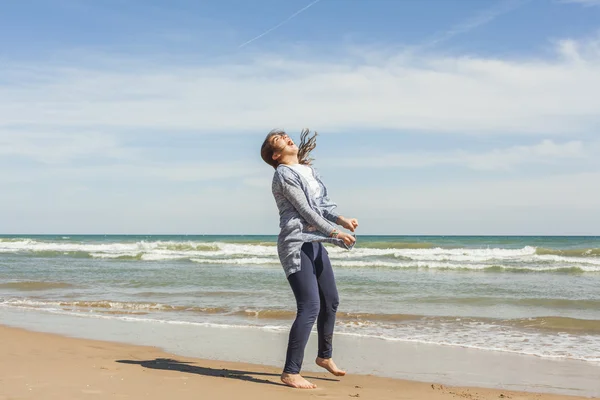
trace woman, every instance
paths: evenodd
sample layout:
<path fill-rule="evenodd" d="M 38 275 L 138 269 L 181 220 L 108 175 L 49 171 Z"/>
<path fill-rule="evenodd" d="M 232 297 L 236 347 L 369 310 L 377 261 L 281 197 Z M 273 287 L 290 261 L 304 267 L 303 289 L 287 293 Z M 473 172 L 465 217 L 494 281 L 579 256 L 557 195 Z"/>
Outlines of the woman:
<path fill-rule="evenodd" d="M 339 300 L 333 272 L 327 251 L 321 242 L 328 242 L 350 250 L 355 244 L 355 236 L 336 230 L 332 223 L 337 224 L 353 232 L 358 226 L 357 220 L 343 217 L 333 211 L 336 205 L 329 200 L 326 189 L 319 176 L 310 165 L 309 153 L 316 147 L 316 133 L 307 140 L 308 130 L 302 130 L 300 148 L 295 144 L 283 130 L 273 130 L 267 136 L 261 148 L 261 156 L 265 162 L 276 169 L 272 184 L 272 190 L 280 215 L 280 231 L 277 248 L 279 257 L 296 300 L 297 306 L 297 315 L 290 332 L 285 364 L 281 379 L 284 384 L 296 388 L 316 388 L 314 384 L 303 378 L 300 374 L 306 344 L 315 321 L 317 321 L 318 341 L 318 354 L 316 363 L 338 377 L 346 374 L 332 360 L 332 340 L 336 313 Z"/>

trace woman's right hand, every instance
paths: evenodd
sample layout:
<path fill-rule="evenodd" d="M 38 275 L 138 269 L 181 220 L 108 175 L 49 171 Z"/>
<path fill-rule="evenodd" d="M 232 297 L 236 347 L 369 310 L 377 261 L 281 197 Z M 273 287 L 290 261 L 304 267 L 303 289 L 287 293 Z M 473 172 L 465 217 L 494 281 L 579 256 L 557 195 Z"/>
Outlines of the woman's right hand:
<path fill-rule="evenodd" d="M 347 233 L 343 232 L 339 232 L 337 236 L 340 240 L 341 238 L 345 244 L 349 246 L 354 244 L 356 241 L 355 237 Z"/>
<path fill-rule="evenodd" d="M 341 216 L 339 216 L 337 221 L 338 225 L 342 226 L 342 227 L 351 231 L 353 233 L 358 226 L 358 222 L 357 219 L 353 218 L 348 218 Z"/>

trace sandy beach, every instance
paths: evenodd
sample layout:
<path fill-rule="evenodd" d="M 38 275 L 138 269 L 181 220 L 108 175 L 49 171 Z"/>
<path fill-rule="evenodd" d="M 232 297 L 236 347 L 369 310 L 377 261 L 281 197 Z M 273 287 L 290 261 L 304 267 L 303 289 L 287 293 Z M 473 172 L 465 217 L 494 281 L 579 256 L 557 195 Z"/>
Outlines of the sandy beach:
<path fill-rule="evenodd" d="M 168 397 L 180 399 L 230 399 L 234 398 L 253 399 L 291 399 L 316 397 L 330 399 L 360 398 L 365 399 L 452 399 L 456 398 L 477 399 L 582 399 L 583 397 L 519 392 L 502 390 L 447 386 L 434 383 L 417 382 L 363 375 L 352 375 L 337 379 L 325 373 L 309 372 L 305 374 L 319 386 L 314 390 L 301 390 L 288 388 L 279 383 L 279 369 L 258 365 L 191 358 L 169 354 L 153 347 L 141 346 L 68 337 L 47 333 L 32 332 L 18 328 L 0 326 L 0 399 L 77 399 L 84 398 L 163 399 Z"/>

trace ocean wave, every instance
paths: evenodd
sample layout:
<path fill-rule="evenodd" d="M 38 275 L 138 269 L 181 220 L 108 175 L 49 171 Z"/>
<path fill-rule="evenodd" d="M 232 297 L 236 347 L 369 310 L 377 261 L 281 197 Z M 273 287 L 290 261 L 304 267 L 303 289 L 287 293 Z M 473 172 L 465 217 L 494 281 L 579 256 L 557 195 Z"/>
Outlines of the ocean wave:
<path fill-rule="evenodd" d="M 215 264 L 238 265 L 279 265 L 280 263 L 279 258 L 236 258 L 230 259 L 198 258 L 189 259 L 195 263 L 206 264 Z"/>
<path fill-rule="evenodd" d="M 425 243 L 397 243 L 392 246 L 384 247 L 385 242 L 374 242 L 380 244 L 366 248 L 358 247 L 351 251 L 328 245 L 328 251 L 333 264 L 337 267 L 361 268 L 420 269 L 497 272 L 538 272 L 583 273 L 600 271 L 600 259 L 597 248 L 570 250 L 556 250 L 526 246 L 514 249 L 498 248 L 450 248 L 432 247 Z M 196 242 L 192 241 L 144 241 L 104 243 L 36 240 L 32 239 L 0 239 L 0 253 L 7 253 L 38 257 L 51 257 L 89 258 L 126 261 L 190 261 L 202 264 L 255 265 L 272 265 L 279 264 L 276 247 L 271 243 Z"/>
<path fill-rule="evenodd" d="M 554 316 L 548 316 L 512 319 L 502 319 L 474 317 L 433 316 L 427 315 L 351 312 L 339 311 L 336 316 L 337 320 L 346 323 L 358 323 L 364 326 L 385 324 L 411 324 L 415 323 L 432 325 L 439 324 L 472 325 L 483 324 L 559 332 L 575 332 L 589 334 L 600 334 L 600 320 L 593 320 Z M 278 308 L 268 309 L 209 307 L 202 307 L 191 305 L 174 305 L 151 302 L 129 302 L 106 300 L 47 301 L 38 299 L 8 298 L 0 300 L 1 305 L 17 307 L 56 308 L 89 312 L 90 310 L 101 311 L 107 310 L 125 312 L 129 311 L 161 312 L 183 314 L 198 314 L 232 316 L 269 320 L 293 320 L 296 314 L 295 310 Z"/>
<path fill-rule="evenodd" d="M 382 249 L 364 248 L 357 246 L 352 252 L 348 252 L 337 247 L 333 248 L 333 253 L 353 253 L 355 251 L 361 255 L 370 256 L 377 256 L 390 255 L 410 257 L 412 258 L 425 256 L 432 257 L 436 256 L 453 257 L 471 257 L 485 259 L 513 257 L 518 257 L 534 255 L 536 251 L 536 247 L 528 246 L 517 249 L 493 248 L 445 248 L 441 247 L 423 248 L 386 248 Z"/>
<path fill-rule="evenodd" d="M 371 338 L 381 340 L 419 344 L 455 347 L 477 350 L 533 356 L 545 359 L 555 359 L 574 360 L 588 362 L 600 366 L 600 359 L 594 351 L 590 352 L 586 346 L 578 346 L 577 337 L 563 337 L 559 339 L 548 337 L 541 340 L 539 336 L 519 336 L 520 341 L 528 344 L 519 344 L 505 337 L 494 336 L 490 337 L 479 337 L 477 341 L 469 342 L 449 334 L 442 336 L 428 337 L 424 335 L 408 335 L 404 337 L 389 336 L 364 332 L 340 332 L 336 334 L 365 338 Z M 600 343 L 593 339 L 592 346 L 600 350 Z M 472 336 L 478 332 L 463 333 L 461 336 Z"/>
<path fill-rule="evenodd" d="M 370 242 L 360 242 L 360 239 L 358 243 L 359 248 L 368 249 L 383 249 L 387 250 L 394 249 L 427 249 L 436 247 L 433 243 L 425 242 L 394 242 L 390 241 Z"/>
<path fill-rule="evenodd" d="M 215 242 L 210 243 L 154 241 L 150 242 L 145 241 L 116 243 L 55 242 L 51 241 L 41 241 L 30 239 L 1 239 L 0 244 L 0 253 L 31 253 L 38 256 L 57 256 L 75 254 L 84 254 L 90 257 L 108 258 L 131 257 L 154 257 L 158 259 L 176 258 L 187 258 L 195 256 L 225 256 L 246 255 L 258 256 L 263 255 L 267 256 L 277 254 L 274 245 L 260 244 L 246 244 Z"/>
<path fill-rule="evenodd" d="M 335 315 L 337 320 L 344 324 L 351 324 L 363 326 L 375 326 L 394 324 L 434 325 L 439 324 L 447 325 L 451 324 L 464 326 L 485 324 L 490 325 L 550 331 L 558 333 L 563 332 L 578 333 L 595 335 L 600 334 L 600 320 L 591 320 L 554 316 L 504 320 L 487 318 L 440 316 L 434 316 L 403 314 L 355 313 L 349 312 L 339 312 Z M 242 310 L 231 313 L 232 315 L 262 319 L 293 320 L 295 312 L 290 310 L 272 309 L 268 310 Z"/>
<path fill-rule="evenodd" d="M 418 316 L 384 316 L 378 321 L 372 319 L 348 318 L 342 315 L 337 324 L 336 335 L 354 336 L 381 340 L 468 348 L 481 350 L 529 355 L 551 359 L 570 359 L 596 363 L 600 363 L 600 348 L 599 321 L 590 321 L 559 317 L 543 317 L 515 320 L 498 320 L 479 318 L 440 317 Z M 157 315 L 141 315 L 138 311 L 125 315 L 118 309 L 91 313 L 74 309 L 54 308 L 41 309 L 34 304 L 27 304 L 21 308 L 28 310 L 81 317 L 124 321 L 134 323 L 149 323 L 217 327 L 223 329 L 256 329 L 283 332 L 288 331 L 293 313 L 271 310 L 272 318 L 255 318 L 257 310 L 245 310 L 241 313 L 225 315 L 230 319 L 186 319 L 180 313 L 174 318 L 167 319 Z M 12 307 L 4 302 L 0 302 L 0 307 Z M 270 315 L 263 312 L 263 316 Z"/>
<path fill-rule="evenodd" d="M 575 310 L 596 310 L 600 309 L 600 299 L 578 299 L 556 298 L 530 298 L 526 297 L 522 298 L 492 297 L 493 296 L 479 297 L 458 297 L 436 296 L 418 297 L 418 303 L 453 305 L 464 306 L 495 306 L 502 304 L 514 306 L 535 307 L 542 307 L 551 310 L 566 310 L 570 309 Z"/>
<path fill-rule="evenodd" d="M 566 317 L 546 316 L 548 317 L 538 317 L 522 319 L 509 320 L 509 324 L 514 324 L 514 326 L 539 330 L 547 330 L 557 332 L 582 333 L 587 334 L 600 335 L 600 320 L 591 320 Z"/>
<path fill-rule="evenodd" d="M 187 306 L 142 302 L 130 302 L 103 300 L 49 301 L 38 299 L 8 298 L 10 299 L 3 299 L 0 304 L 7 306 L 20 307 L 49 308 L 58 307 L 58 308 L 85 311 L 93 310 L 134 311 L 141 311 L 180 312 L 200 313 L 211 314 L 228 313 L 227 309 L 220 307 L 209 307 Z"/>
<path fill-rule="evenodd" d="M 505 265 L 483 264 L 473 264 L 456 262 L 420 261 L 405 261 L 391 262 L 374 260 L 372 261 L 350 260 L 332 262 L 336 268 L 361 268 L 397 270 L 423 270 L 477 272 L 494 272 L 517 273 L 558 273 L 573 274 L 595 272 L 600 272 L 600 266 L 590 265 L 567 265 L 563 264 L 549 265 L 543 264 Z"/>
<path fill-rule="evenodd" d="M 329 251 L 331 258 L 345 258 L 370 257 L 393 258 L 417 261 L 442 261 L 465 262 L 491 262 L 495 261 L 500 262 L 538 262 L 543 261 L 576 263 L 596 265 L 600 265 L 600 257 L 585 257 L 563 256 L 556 254 L 537 254 L 536 247 L 526 246 L 519 249 L 503 249 L 499 248 L 481 249 L 469 249 L 465 248 L 451 249 L 439 248 L 423 249 L 364 249 L 358 248 L 350 252 L 335 248 Z"/>
<path fill-rule="evenodd" d="M 600 272 L 600 265 L 548 264 L 533 263 L 517 265 L 480 264 L 448 261 L 444 262 L 436 261 L 413 261 L 404 259 L 395 261 L 373 260 L 339 259 L 332 258 L 333 268 L 357 268 L 391 270 L 424 270 L 470 272 L 509 273 L 553 273 L 572 274 L 591 273 Z M 192 262 L 203 264 L 228 265 L 249 265 L 280 266 L 279 258 L 272 257 L 270 258 L 226 258 L 222 259 L 208 258 L 190 258 Z"/>

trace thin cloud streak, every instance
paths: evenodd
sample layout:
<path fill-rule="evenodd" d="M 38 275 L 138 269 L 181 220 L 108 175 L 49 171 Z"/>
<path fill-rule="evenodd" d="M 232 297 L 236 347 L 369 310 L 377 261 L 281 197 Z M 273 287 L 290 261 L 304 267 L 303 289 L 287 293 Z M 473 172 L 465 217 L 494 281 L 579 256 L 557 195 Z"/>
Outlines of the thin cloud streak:
<path fill-rule="evenodd" d="M 467 33 L 481 26 L 486 25 L 500 16 L 516 9 L 531 1 L 532 0 L 510 0 L 508 1 L 504 1 L 495 6 L 485 10 L 474 17 L 454 26 L 445 32 L 439 34 L 434 38 L 419 47 L 421 49 L 432 47 L 448 40 L 458 35 Z"/>
<path fill-rule="evenodd" d="M 286 19 L 266 31 L 255 37 L 245 42 L 238 47 L 240 49 L 272 32 L 287 23 L 291 20 L 317 3 L 322 0 L 315 0 L 309 4 L 301 9 L 297 11 Z"/>

